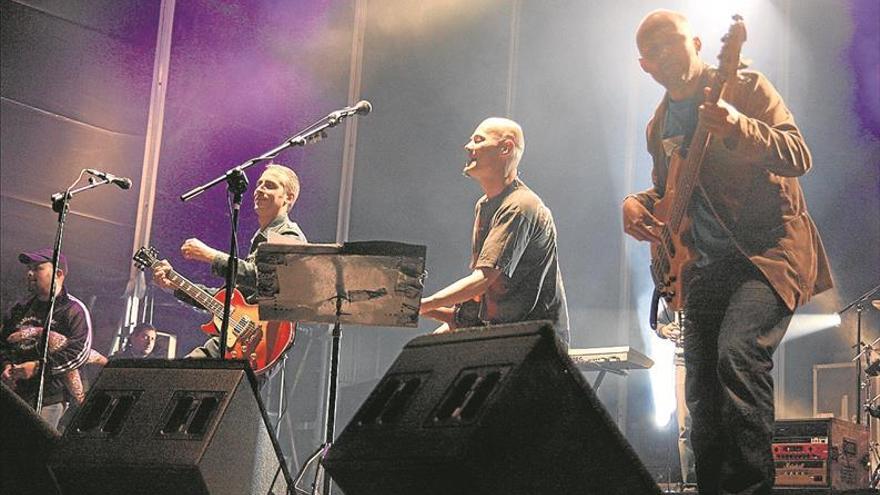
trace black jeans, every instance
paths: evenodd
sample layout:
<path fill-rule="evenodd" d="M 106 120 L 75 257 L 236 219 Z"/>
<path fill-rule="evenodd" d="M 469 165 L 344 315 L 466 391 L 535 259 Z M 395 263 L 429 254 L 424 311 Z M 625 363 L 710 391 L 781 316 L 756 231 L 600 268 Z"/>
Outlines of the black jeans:
<path fill-rule="evenodd" d="M 771 450 L 774 421 L 774 398 L 771 371 L 773 366 L 772 355 L 784 335 L 793 313 L 779 297 L 763 275 L 746 259 L 726 259 L 700 269 L 689 285 L 687 293 L 684 347 L 686 370 L 686 393 L 693 424 L 691 439 L 695 454 L 698 487 L 701 495 L 731 494 L 770 495 L 774 480 L 774 467 Z"/>

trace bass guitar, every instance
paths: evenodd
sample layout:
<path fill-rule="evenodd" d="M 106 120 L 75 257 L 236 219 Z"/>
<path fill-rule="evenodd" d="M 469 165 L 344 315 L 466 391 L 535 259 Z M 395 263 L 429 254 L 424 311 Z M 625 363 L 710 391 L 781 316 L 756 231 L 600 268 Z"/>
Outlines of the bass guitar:
<path fill-rule="evenodd" d="M 231 304 L 226 357 L 232 359 L 247 359 L 256 374 L 261 375 L 270 369 L 293 343 L 296 329 L 295 323 L 286 321 L 260 321 L 258 315 L 258 305 L 248 304 L 239 289 L 233 289 Z M 166 278 L 175 286 L 213 315 L 212 320 L 201 326 L 202 330 L 211 335 L 219 335 L 224 309 L 225 288 L 213 295 L 171 269 Z M 153 268 L 160 261 L 157 250 L 152 247 L 142 247 L 133 256 L 134 263 L 141 269 Z"/>
<path fill-rule="evenodd" d="M 690 220 L 686 213 L 694 190 L 699 181 L 699 172 L 712 136 L 699 120 L 685 155 L 680 150 L 673 153 L 670 162 L 664 197 L 654 205 L 654 215 L 665 224 L 659 235 L 661 240 L 651 244 L 651 272 L 656 287 L 655 296 L 664 298 L 669 308 L 676 311 L 683 309 L 685 292 L 683 288 L 693 265 L 699 255 L 683 240 L 690 227 Z M 740 56 L 741 48 L 746 39 L 746 30 L 741 16 L 734 16 L 734 22 L 722 40 L 723 44 L 720 54 L 717 75 L 710 86 L 707 102 L 718 103 L 728 81 L 735 79 L 737 71 L 740 67 Z"/>

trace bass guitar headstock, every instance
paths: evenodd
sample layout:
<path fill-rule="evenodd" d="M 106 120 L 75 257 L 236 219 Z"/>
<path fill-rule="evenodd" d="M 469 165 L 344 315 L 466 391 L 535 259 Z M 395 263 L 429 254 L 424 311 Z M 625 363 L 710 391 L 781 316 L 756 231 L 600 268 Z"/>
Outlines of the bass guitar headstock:
<path fill-rule="evenodd" d="M 721 90 L 727 81 L 735 79 L 737 71 L 745 66 L 741 59 L 741 50 L 743 45 L 747 39 L 747 33 L 743 18 L 739 15 L 733 15 L 733 22 L 722 39 L 722 47 L 718 56 L 719 63 L 717 72 L 719 84 L 713 85 L 712 90 L 709 97 L 709 101 L 716 102 L 720 98 Z"/>

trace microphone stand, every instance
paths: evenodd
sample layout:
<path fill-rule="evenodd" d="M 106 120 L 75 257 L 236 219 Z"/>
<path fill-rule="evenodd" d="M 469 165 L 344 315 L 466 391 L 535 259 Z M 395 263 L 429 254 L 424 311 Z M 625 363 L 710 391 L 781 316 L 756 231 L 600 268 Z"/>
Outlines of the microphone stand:
<path fill-rule="evenodd" d="M 39 344 L 40 355 L 39 360 L 39 378 L 35 413 L 40 414 L 43 405 L 45 382 L 47 375 L 49 347 L 49 337 L 52 327 L 53 317 L 58 290 L 56 277 L 63 237 L 63 232 L 70 201 L 73 196 L 93 188 L 112 182 L 106 178 L 100 179 L 91 178 L 88 185 L 73 190 L 73 186 L 81 180 L 85 171 L 83 169 L 74 183 L 63 192 L 56 193 L 51 196 L 52 208 L 58 215 L 58 225 L 53 246 L 52 265 L 52 272 L 48 310 Z"/>
<path fill-rule="evenodd" d="M 319 141 L 326 136 L 325 130 L 337 125 L 351 114 L 343 112 L 332 112 L 332 113 L 310 125 L 304 130 L 272 149 L 259 156 L 250 159 L 234 167 L 216 178 L 181 195 L 180 199 L 185 202 L 190 200 L 222 182 L 227 182 L 228 191 L 233 193 L 231 225 L 230 247 L 226 271 L 226 288 L 224 296 L 224 309 L 220 331 L 220 358 L 226 360 L 228 330 L 231 308 L 232 293 L 236 285 L 238 260 L 237 255 L 237 241 L 236 236 L 240 206 L 243 194 L 247 190 L 248 181 L 244 171 L 255 164 L 275 158 L 283 151 L 294 146 L 302 146 Z"/>
<path fill-rule="evenodd" d="M 857 362 L 856 401 L 856 408 L 857 414 L 856 423 L 861 425 L 862 419 L 861 392 L 862 384 L 861 380 L 862 376 L 862 365 L 860 357 L 863 353 L 862 348 L 861 326 L 862 314 L 864 307 L 864 302 L 871 296 L 880 290 L 880 285 L 877 285 L 838 311 L 838 315 L 842 315 L 849 310 L 854 307 L 856 308 L 857 319 L 856 332 L 856 345 L 855 343 L 856 354 L 855 361 Z"/>

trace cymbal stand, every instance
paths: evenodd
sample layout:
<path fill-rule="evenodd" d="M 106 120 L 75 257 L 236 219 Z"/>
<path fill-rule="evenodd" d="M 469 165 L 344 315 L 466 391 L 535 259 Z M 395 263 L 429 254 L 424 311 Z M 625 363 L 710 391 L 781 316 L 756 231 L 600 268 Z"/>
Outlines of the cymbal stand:
<path fill-rule="evenodd" d="M 869 479 L 869 488 L 876 488 L 880 487 L 880 448 L 878 448 L 878 443 L 872 440 L 869 440 L 869 447 L 871 458 L 874 464 L 874 469 L 873 469 Z M 869 400 L 867 402 L 864 407 L 865 411 L 869 414 L 868 419 L 870 423 L 871 417 L 880 418 L 880 404 L 877 403 L 880 401 L 880 393 Z"/>
<path fill-rule="evenodd" d="M 856 412 L 857 414 L 856 423 L 861 425 L 863 416 L 861 399 L 862 381 L 862 366 L 860 357 L 864 351 L 862 349 L 862 335 L 861 324 L 865 301 L 874 294 L 880 291 L 880 285 L 877 285 L 838 311 L 838 315 L 841 315 L 855 306 L 857 315 L 856 334 L 856 342 L 854 346 L 856 354 L 854 360 L 857 364 L 856 397 Z"/>

